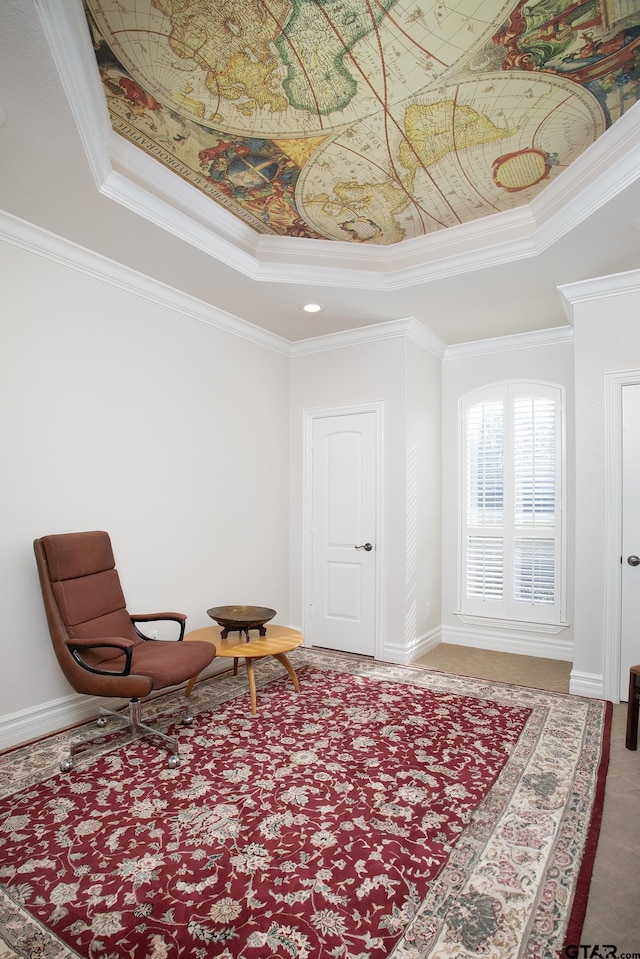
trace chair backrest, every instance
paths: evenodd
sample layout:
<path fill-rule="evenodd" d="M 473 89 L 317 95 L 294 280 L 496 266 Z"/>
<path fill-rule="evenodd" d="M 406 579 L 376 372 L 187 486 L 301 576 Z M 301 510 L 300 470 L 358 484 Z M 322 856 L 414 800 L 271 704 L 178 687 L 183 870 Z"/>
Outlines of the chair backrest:
<path fill-rule="evenodd" d="M 33 542 L 48 623 L 55 652 L 63 671 L 74 687 L 78 690 L 78 683 L 85 689 L 90 676 L 73 659 L 67 646 L 67 640 L 77 638 L 122 637 L 138 642 L 142 641 L 136 633 L 127 610 L 115 563 L 109 535 L 101 530 L 45 536 Z M 84 657 L 89 664 L 97 665 L 120 654 L 116 651 L 102 649 L 94 652 L 87 651 Z"/>
<path fill-rule="evenodd" d="M 104 636 L 121 636 L 134 640 L 138 639 L 126 608 L 126 603 L 115 564 L 110 538 L 106 532 L 96 531 L 45 536 L 42 540 L 54 596 L 69 638 L 92 638 Z"/>

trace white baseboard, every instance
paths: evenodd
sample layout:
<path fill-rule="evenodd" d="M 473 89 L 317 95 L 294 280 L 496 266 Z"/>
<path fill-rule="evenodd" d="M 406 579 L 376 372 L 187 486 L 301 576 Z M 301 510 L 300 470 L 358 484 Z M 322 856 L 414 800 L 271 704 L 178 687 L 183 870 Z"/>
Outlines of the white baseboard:
<path fill-rule="evenodd" d="M 6 715 L 0 717 L 0 751 L 29 742 L 91 720 L 97 717 L 101 705 L 115 710 L 127 705 L 127 700 L 102 699 L 92 696 L 72 693 L 67 696 Z M 203 674 L 202 678 L 224 670 L 230 667 L 223 665 L 223 660 L 214 660 L 213 667 Z"/>
<path fill-rule="evenodd" d="M 421 635 L 413 640 L 409 645 L 399 646 L 391 644 L 385 644 L 382 658 L 384 662 L 402 665 L 409 665 L 421 656 L 437 646 L 442 641 L 441 632 L 441 627 L 437 628 Z"/>
<path fill-rule="evenodd" d="M 47 702 L 33 707 L 0 717 L 0 751 L 29 741 L 43 737 L 79 723 L 85 722 L 97 716 L 99 707 L 103 700 L 77 694 L 71 694 L 56 700 Z"/>
<path fill-rule="evenodd" d="M 536 657 L 573 662 L 573 645 L 570 641 L 539 634 L 520 634 L 514 631 L 501 629 L 500 632 L 466 627 L 452 627 L 444 626 L 442 630 L 442 642 L 449 644 Z"/>
<path fill-rule="evenodd" d="M 569 692 L 572 694 L 589 698 L 605 699 L 604 688 L 604 677 L 600 674 L 593 674 L 580 672 L 572 670 L 570 676 Z"/>
<path fill-rule="evenodd" d="M 409 646 L 384 645 L 383 661 L 400 665 L 409 665 L 442 642 L 450 644 L 568 661 L 572 661 L 572 646 L 562 640 L 505 635 L 485 634 L 464 628 L 451 629 L 439 627 L 419 637 Z M 28 742 L 90 720 L 95 717 L 101 704 L 114 708 L 126 704 L 77 694 L 71 694 L 65 697 L 0 717 L 0 751 Z M 570 693 L 589 698 L 605 698 L 603 675 L 572 671 L 570 679 Z"/>

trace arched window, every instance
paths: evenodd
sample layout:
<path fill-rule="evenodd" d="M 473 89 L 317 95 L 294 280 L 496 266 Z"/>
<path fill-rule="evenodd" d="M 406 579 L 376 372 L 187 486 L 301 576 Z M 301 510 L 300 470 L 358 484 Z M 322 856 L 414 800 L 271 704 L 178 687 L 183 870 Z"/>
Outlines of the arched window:
<path fill-rule="evenodd" d="M 496 618 L 515 622 L 562 624 L 564 600 L 564 574 L 563 388 L 535 382 L 507 382 L 468 394 L 461 402 L 461 561 L 459 595 L 459 612 L 472 616 Z"/>

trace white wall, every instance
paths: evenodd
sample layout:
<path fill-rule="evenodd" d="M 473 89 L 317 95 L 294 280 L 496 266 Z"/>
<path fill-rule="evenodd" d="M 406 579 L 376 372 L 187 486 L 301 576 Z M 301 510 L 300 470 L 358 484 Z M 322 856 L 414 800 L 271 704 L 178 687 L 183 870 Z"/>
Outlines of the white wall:
<path fill-rule="evenodd" d="M 425 627 L 424 607 L 426 592 L 439 592 L 439 573 L 433 567 L 433 545 L 424 547 L 425 536 L 439 537 L 439 483 L 433 481 L 433 468 L 425 465 L 425 450 L 439 447 L 439 362 L 418 345 L 410 346 L 406 330 L 396 335 L 373 334 L 368 342 L 352 343 L 337 336 L 315 345 L 302 343 L 291 361 L 291 498 L 290 502 L 291 558 L 290 594 L 292 619 L 301 627 L 304 619 L 301 603 L 303 588 L 303 417 L 306 410 L 381 402 L 384 409 L 384 495 L 383 566 L 384 570 L 381 659 L 396 662 L 408 662 L 414 654 L 421 638 L 419 631 Z M 420 516 L 420 538 L 416 548 L 417 567 L 409 568 L 407 545 L 407 467 L 409 446 L 418 451 L 417 459 L 420 476 L 428 475 Z M 417 620 L 414 608 L 418 594 L 422 614 Z M 425 416 L 420 431 L 416 426 L 417 411 Z M 412 383 L 409 388 L 409 369 Z"/>
<path fill-rule="evenodd" d="M 509 337 L 448 349 L 443 366 L 443 467 L 442 638 L 444 642 L 553 658 L 571 660 L 573 639 L 573 570 L 574 566 L 573 533 L 574 528 L 573 355 L 571 336 L 562 331 Z M 510 379 L 531 379 L 557 384 L 566 387 L 567 461 L 567 619 L 570 626 L 556 635 L 540 632 L 509 629 L 495 625 L 488 627 L 465 624 L 457 615 L 459 488 L 459 404 L 461 397 L 473 390 Z"/>
<path fill-rule="evenodd" d="M 607 569 L 612 570 L 619 554 L 607 566 L 607 456 L 609 423 L 606 414 L 605 374 L 640 369 L 640 271 L 574 285 L 564 288 L 573 308 L 575 364 L 576 438 L 576 551 L 575 584 L 576 596 L 574 660 L 572 675 L 572 691 L 615 697 L 613 688 L 617 688 L 617 677 L 610 677 L 612 684 L 605 683 L 607 624 L 606 619 Z M 610 642 L 619 642 L 618 636 L 609 636 Z M 616 523 L 620 517 L 609 517 L 609 522 Z"/>
<path fill-rule="evenodd" d="M 188 614 L 188 629 L 211 624 L 205 610 L 212 605 L 230 603 L 266 604 L 277 609 L 279 623 L 289 622 L 288 565 L 289 393 L 288 356 L 31 252 L 4 243 L 0 245 L 3 292 L 0 349 L 2 359 L 0 440 L 4 456 L 0 556 L 0 605 L 3 611 L 0 746 L 8 745 L 31 722 L 31 736 L 74 719 L 70 692 L 51 650 L 32 549 L 33 538 L 50 533 L 99 528 L 109 530 L 130 611 L 176 609 Z"/>
<path fill-rule="evenodd" d="M 384 534 L 383 659 L 406 663 L 438 639 L 493 648 L 573 658 L 572 691 L 601 695 L 605 628 L 605 372 L 640 367 L 640 283 L 577 287 L 573 303 L 575 338 L 552 332 L 449 348 L 444 361 L 399 326 L 365 332 L 356 342 L 340 335 L 283 350 L 226 330 L 225 323 L 203 322 L 194 311 L 134 293 L 122 283 L 109 283 L 28 248 L 2 242 L 3 310 L 0 331 L 3 474 L 0 598 L 4 614 L 2 646 L 3 683 L 0 710 L 0 748 L 82 718 L 88 711 L 67 685 L 51 651 L 32 550 L 32 539 L 47 533 L 92 528 L 109 529 L 130 608 L 135 612 L 174 607 L 188 613 L 190 629 L 209 624 L 206 607 L 224 602 L 274 605 L 280 622 L 302 626 L 303 528 L 303 411 L 381 401 L 384 408 Z M 567 388 L 568 542 L 568 629 L 558 637 L 465 627 L 456 616 L 457 450 L 459 398 L 474 388 L 511 378 L 533 378 L 561 384 Z M 574 352 L 576 421 L 574 427 Z"/>
<path fill-rule="evenodd" d="M 406 509 L 406 645 L 413 660 L 439 642 L 441 617 L 442 565 L 442 458 L 441 358 L 409 338 L 407 345 Z"/>

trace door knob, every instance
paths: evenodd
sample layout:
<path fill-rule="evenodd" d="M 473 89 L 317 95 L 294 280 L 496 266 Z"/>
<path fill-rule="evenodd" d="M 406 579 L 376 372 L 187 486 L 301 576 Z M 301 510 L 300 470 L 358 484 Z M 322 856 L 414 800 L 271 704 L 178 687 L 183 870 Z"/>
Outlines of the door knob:
<path fill-rule="evenodd" d="M 640 565 L 640 558 L 636 555 L 631 555 L 627 558 L 627 562 L 630 566 L 634 567 Z"/>
<path fill-rule="evenodd" d="M 363 549 L 368 552 L 368 551 L 372 551 L 373 547 L 371 543 L 365 543 L 365 544 L 358 546 L 353 547 L 357 550 Z M 639 558 L 638 563 L 640 563 L 640 559 Z"/>

